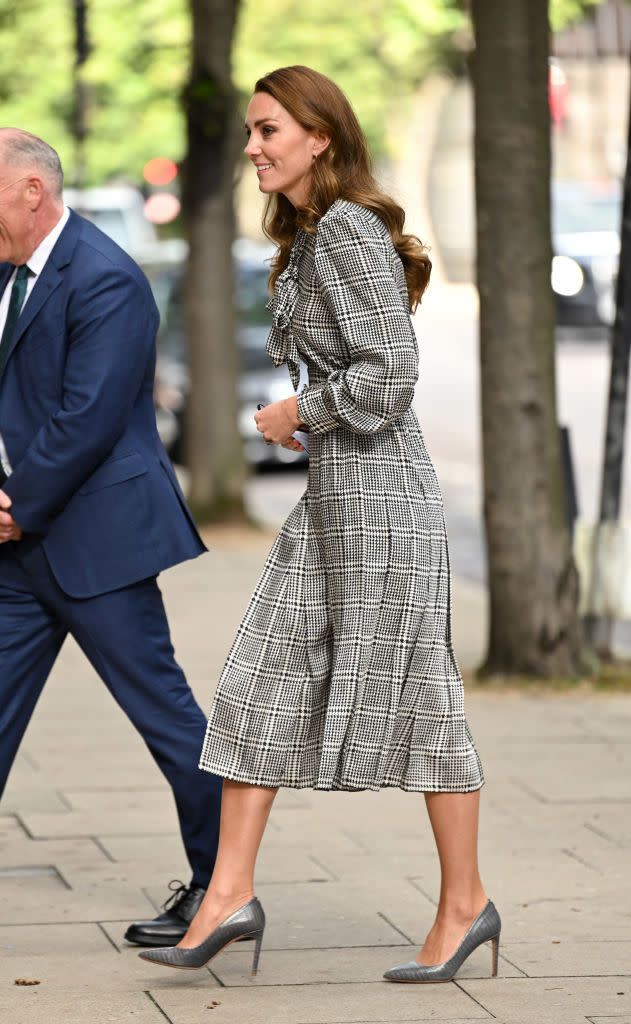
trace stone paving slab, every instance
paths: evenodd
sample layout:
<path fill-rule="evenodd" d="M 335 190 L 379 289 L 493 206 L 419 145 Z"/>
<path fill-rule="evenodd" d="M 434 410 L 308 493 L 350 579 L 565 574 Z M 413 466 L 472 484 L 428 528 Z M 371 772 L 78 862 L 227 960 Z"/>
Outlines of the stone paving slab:
<path fill-rule="evenodd" d="M 17 964 L 21 969 L 37 957 L 43 958 L 40 967 L 45 967 L 48 960 L 67 956 L 71 958 L 78 957 L 83 961 L 92 954 L 111 953 L 111 944 L 98 924 L 90 922 L 83 924 L 50 924 L 43 928 L 39 925 L 26 925 L 0 926 L 0 949 L 2 953 L 2 974 L 8 976 L 15 971 Z"/>
<path fill-rule="evenodd" d="M 525 943 L 511 942 L 510 939 L 502 945 L 502 953 L 525 974 L 529 977 L 575 977 L 582 974 L 593 976 L 616 976 L 628 973 L 631 969 L 631 939 L 619 941 L 607 940 L 598 942 L 588 939 L 583 941 L 553 940 Z"/>
<path fill-rule="evenodd" d="M 491 1020 L 490 1014 L 455 985 L 399 986 L 385 982 L 325 985 L 262 987 L 254 981 L 248 987 L 221 989 L 219 996 L 213 991 L 209 1000 L 199 988 L 193 991 L 176 981 L 159 989 L 151 979 L 148 989 L 173 1024 L 197 1024 L 205 1019 L 204 1012 L 213 997 L 221 1001 L 221 1016 L 217 1015 L 222 1024 L 319 1024 L 336 1020 L 340 1024 L 354 1024 L 361 1019 L 386 1024 L 404 1021 L 442 1021 L 449 1019 Z"/>
<path fill-rule="evenodd" d="M 622 1016 L 608 1017 L 592 1016 L 585 1018 L 592 1024 L 631 1024 L 631 1015 L 624 1015 Z"/>
<path fill-rule="evenodd" d="M 37 879 L 27 878 L 2 881 L 2 896 L 0 904 L 0 925 L 13 924 L 47 924 L 52 923 L 96 921 L 103 919 L 143 918 L 155 915 L 154 906 L 139 888 L 125 884 L 107 883 L 70 891 L 53 878 Z M 63 863 L 59 869 L 63 877 Z"/>
<path fill-rule="evenodd" d="M 458 984 L 502 1024 L 570 1024 L 583 1024 L 587 1016 L 628 1014 L 631 1008 L 631 979 L 628 975 L 616 978 L 597 978 L 587 977 L 535 979 L 507 978 L 488 980 L 466 980 Z"/>
<path fill-rule="evenodd" d="M 148 993 L 142 991 L 105 993 L 88 989 L 80 993 L 66 989 L 61 992 L 49 993 L 41 986 L 25 988 L 15 986 L 4 993 L 2 1004 L 3 1019 L 9 1024 L 49 1024 L 53 1021 L 63 1024 L 133 1024 L 165 1024 L 165 1015 Z"/>

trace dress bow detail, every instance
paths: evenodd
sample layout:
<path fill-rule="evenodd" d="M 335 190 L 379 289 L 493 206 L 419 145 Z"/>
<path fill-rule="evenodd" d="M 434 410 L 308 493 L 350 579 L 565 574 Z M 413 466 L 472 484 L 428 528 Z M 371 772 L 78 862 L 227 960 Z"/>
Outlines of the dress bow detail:
<path fill-rule="evenodd" d="M 265 307 L 272 312 L 273 324 L 266 346 L 268 354 L 276 366 L 286 362 L 294 389 L 297 390 L 300 382 L 300 361 L 291 325 L 294 310 L 299 296 L 298 271 L 299 262 L 306 236 L 304 231 L 299 229 L 290 252 L 289 263 L 276 280 L 273 294 Z"/>

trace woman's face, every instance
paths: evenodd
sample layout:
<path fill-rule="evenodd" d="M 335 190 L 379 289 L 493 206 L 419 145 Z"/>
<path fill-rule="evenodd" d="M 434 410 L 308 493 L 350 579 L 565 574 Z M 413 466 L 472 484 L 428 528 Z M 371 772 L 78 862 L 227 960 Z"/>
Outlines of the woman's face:
<path fill-rule="evenodd" d="M 329 138 L 321 133 L 307 131 L 269 94 L 256 92 L 250 101 L 246 115 L 245 126 L 248 137 L 245 153 L 255 166 L 261 193 L 283 193 L 295 207 L 304 205 L 308 197 L 314 160 L 328 144 Z"/>

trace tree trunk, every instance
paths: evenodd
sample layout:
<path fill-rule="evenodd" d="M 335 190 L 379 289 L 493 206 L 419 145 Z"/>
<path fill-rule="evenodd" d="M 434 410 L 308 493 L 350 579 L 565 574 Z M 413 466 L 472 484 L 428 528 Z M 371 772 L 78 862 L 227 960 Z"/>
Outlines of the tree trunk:
<path fill-rule="evenodd" d="M 187 278 L 187 320 L 192 386 L 187 418 L 187 454 L 191 475 L 190 504 L 199 521 L 242 517 L 245 467 L 238 427 L 238 355 L 235 341 L 234 280 L 231 252 L 235 229 L 233 187 L 236 161 L 240 142 L 236 95 L 231 78 L 231 51 L 239 0 L 191 0 L 193 30 L 191 74 L 184 95 L 187 130 L 187 153 L 183 174 L 183 199 L 190 249 Z"/>
<path fill-rule="evenodd" d="M 477 231 L 477 270 L 480 307 L 482 427 L 484 475 L 484 510 L 489 566 L 490 606 L 490 637 L 483 674 L 574 675 L 582 668 L 582 644 L 577 610 L 578 588 L 567 521 L 559 435 L 556 417 L 554 344 L 555 313 L 550 281 L 551 257 L 550 224 L 550 134 L 547 90 L 549 43 L 548 0 L 473 0 L 472 9 L 476 41 L 473 71 L 475 110 L 475 163 Z"/>

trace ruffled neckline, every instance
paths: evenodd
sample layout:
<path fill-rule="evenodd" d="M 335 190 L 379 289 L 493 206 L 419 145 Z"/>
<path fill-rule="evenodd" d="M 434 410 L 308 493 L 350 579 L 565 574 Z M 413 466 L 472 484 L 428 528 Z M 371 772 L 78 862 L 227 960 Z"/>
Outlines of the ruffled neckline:
<path fill-rule="evenodd" d="M 267 353 L 277 367 L 286 362 L 294 388 L 298 389 L 300 378 L 300 361 L 291 326 L 293 314 L 299 295 L 299 266 L 307 235 L 304 230 L 298 229 L 290 251 L 288 264 L 276 280 L 273 294 L 267 304 L 267 308 L 272 314 L 273 326 L 267 341 Z"/>

